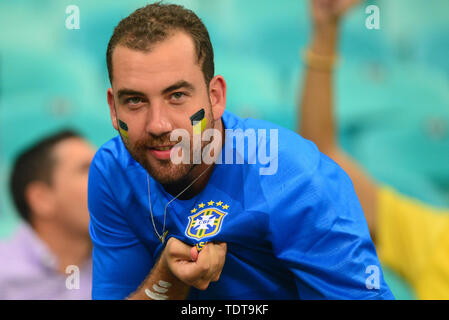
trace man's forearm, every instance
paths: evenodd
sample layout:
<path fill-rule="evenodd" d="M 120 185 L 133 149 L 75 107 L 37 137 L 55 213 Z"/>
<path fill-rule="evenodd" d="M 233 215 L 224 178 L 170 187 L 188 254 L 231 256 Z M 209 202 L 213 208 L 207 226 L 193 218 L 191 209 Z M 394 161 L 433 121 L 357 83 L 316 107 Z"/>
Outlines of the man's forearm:
<path fill-rule="evenodd" d="M 327 69 L 315 68 L 306 62 L 306 73 L 301 102 L 300 125 L 301 134 L 306 138 L 315 142 L 324 153 L 329 150 L 334 149 L 337 144 L 335 134 L 335 127 L 332 108 L 333 102 L 333 93 L 332 82 L 333 78 L 332 66 Z M 336 51 L 338 32 L 337 24 L 332 24 L 324 27 L 316 28 L 313 37 L 310 47 L 308 49 L 313 54 L 317 56 L 330 59 L 336 55 Z"/>
<path fill-rule="evenodd" d="M 169 269 L 164 259 L 160 258 L 148 276 L 143 282 L 139 288 L 126 299 L 131 300 L 182 300 L 187 298 L 190 287 L 175 277 Z"/>

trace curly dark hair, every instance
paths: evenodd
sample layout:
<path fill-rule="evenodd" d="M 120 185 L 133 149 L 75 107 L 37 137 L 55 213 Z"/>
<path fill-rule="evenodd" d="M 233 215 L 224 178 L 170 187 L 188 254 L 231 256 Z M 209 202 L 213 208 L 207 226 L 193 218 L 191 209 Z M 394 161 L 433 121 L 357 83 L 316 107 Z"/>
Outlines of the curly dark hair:
<path fill-rule="evenodd" d="M 117 45 L 122 45 L 128 48 L 141 51 L 146 51 L 150 50 L 150 46 L 167 38 L 171 35 L 173 31 L 183 31 L 192 37 L 195 47 L 199 63 L 203 73 L 207 87 L 214 75 L 214 59 L 213 50 L 208 31 L 198 16 L 193 12 L 179 5 L 169 4 L 164 4 L 157 2 L 138 9 L 130 15 L 119 22 L 115 28 L 108 45 L 106 56 L 109 79 L 112 85 L 113 74 L 112 57 L 113 51 Z"/>

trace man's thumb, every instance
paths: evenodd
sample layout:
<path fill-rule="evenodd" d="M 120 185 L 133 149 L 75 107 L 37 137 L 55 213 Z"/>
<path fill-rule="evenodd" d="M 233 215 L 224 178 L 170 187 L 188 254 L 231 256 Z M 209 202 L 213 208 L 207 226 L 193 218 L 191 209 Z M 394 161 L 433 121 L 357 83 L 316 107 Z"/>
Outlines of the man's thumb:
<path fill-rule="evenodd" d="M 198 258 L 199 253 L 198 252 L 196 246 L 193 246 L 191 249 L 190 253 L 191 257 L 191 260 L 195 262 Z"/>

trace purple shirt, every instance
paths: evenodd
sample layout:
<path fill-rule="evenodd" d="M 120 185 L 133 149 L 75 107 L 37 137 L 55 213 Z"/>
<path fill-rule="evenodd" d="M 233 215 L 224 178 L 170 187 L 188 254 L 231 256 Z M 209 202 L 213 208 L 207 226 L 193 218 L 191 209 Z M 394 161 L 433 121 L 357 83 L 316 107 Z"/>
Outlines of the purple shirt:
<path fill-rule="evenodd" d="M 52 254 L 47 246 L 27 223 L 22 223 L 12 237 L 0 240 L 0 299 L 15 299 L 20 300 L 24 299 L 65 300 L 91 299 L 92 263 L 91 258 L 79 267 L 79 287 L 76 278 L 77 272 L 70 268 L 67 274 L 60 273 L 57 269 L 57 262 L 56 257 Z"/>

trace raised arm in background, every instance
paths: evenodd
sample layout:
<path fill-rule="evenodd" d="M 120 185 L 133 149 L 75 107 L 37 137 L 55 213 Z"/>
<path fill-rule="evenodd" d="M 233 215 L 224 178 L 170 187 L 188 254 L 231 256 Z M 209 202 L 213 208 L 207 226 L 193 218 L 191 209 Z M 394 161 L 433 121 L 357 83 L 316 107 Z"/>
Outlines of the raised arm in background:
<path fill-rule="evenodd" d="M 334 66 L 338 56 L 337 52 L 339 32 L 339 20 L 350 8 L 360 1 L 358 0 L 310 0 L 310 8 L 312 20 L 312 29 L 311 41 L 305 52 L 304 59 L 306 66 L 306 71 L 304 85 L 302 89 L 302 98 L 300 102 L 299 125 L 301 135 L 317 144 L 319 149 L 339 164 L 347 173 L 353 181 L 354 187 L 362 206 L 373 240 L 375 239 L 375 232 L 377 193 L 376 183 L 346 154 L 339 147 L 337 136 L 337 126 L 334 119 L 333 78 Z"/>
<path fill-rule="evenodd" d="M 342 15 L 359 0 L 310 0 L 313 27 L 311 41 L 308 48 L 308 53 L 305 57 L 306 71 L 302 99 L 298 106 L 301 110 L 299 119 L 300 131 L 304 137 L 315 142 L 321 151 L 336 161 L 350 177 L 360 201 L 381 261 L 403 277 L 411 285 L 419 299 L 449 299 L 449 211 L 444 208 L 436 208 L 401 194 L 392 188 L 378 184 L 353 160 L 339 148 L 334 117 L 333 80 L 333 68 L 337 54 L 339 20 Z"/>

